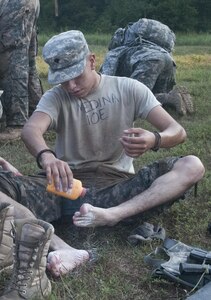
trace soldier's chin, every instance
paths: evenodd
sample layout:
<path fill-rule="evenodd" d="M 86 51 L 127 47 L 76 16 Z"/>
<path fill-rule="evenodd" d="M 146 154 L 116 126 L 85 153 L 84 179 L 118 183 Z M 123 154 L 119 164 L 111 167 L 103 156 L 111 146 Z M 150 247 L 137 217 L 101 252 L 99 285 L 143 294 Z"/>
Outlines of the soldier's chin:
<path fill-rule="evenodd" d="M 81 98 L 87 96 L 87 92 L 86 92 L 83 90 L 78 90 L 80 91 L 72 92 L 72 94 L 76 97 Z"/>

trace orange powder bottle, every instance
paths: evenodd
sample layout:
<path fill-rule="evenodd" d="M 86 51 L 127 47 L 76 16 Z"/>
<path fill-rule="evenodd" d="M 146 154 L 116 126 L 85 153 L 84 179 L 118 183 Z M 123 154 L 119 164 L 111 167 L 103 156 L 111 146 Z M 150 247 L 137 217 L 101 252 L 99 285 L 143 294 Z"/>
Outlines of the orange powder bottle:
<path fill-rule="evenodd" d="M 67 198 L 71 200 L 75 200 L 80 197 L 82 197 L 84 196 L 86 192 L 86 188 L 83 187 L 81 181 L 76 179 L 73 179 L 73 183 L 72 188 L 67 191 L 68 192 L 61 191 L 57 191 L 55 187 L 53 182 L 50 184 L 48 184 L 46 189 L 48 192 L 56 194 L 56 195 L 61 196 Z"/>

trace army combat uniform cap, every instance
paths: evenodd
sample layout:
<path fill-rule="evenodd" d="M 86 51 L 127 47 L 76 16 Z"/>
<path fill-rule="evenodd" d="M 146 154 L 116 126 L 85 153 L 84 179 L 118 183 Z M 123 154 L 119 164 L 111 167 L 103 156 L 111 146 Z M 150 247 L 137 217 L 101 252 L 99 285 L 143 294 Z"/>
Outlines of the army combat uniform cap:
<path fill-rule="evenodd" d="M 82 32 L 75 30 L 64 32 L 54 36 L 44 45 L 43 50 L 43 57 L 45 62 L 49 65 L 48 78 L 48 82 L 51 84 L 57 84 L 65 82 L 73 79 L 77 77 L 82 74 L 85 68 L 86 64 L 86 58 L 89 51 L 88 45 Z"/>

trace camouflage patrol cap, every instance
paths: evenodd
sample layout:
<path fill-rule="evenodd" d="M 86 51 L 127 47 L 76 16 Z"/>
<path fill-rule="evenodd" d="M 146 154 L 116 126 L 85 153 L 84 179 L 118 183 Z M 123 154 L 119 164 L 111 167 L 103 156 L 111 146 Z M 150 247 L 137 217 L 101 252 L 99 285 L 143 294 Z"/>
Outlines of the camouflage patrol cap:
<path fill-rule="evenodd" d="M 48 76 L 48 80 L 50 84 L 58 84 L 75 78 L 81 74 L 84 70 L 86 65 L 86 58 L 89 51 L 88 45 L 82 32 L 75 30 L 64 32 L 54 36 L 44 45 L 43 50 L 43 56 L 44 60 L 49 66 Z"/>

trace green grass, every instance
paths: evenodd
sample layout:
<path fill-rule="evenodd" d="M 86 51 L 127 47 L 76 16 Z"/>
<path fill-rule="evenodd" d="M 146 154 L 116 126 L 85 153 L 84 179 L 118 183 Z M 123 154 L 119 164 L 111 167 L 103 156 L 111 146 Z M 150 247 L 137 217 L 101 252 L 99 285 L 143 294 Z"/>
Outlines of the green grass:
<path fill-rule="evenodd" d="M 173 205 L 170 210 L 149 220 L 150 223 L 157 223 L 165 228 L 168 236 L 205 249 L 211 250 L 211 237 L 207 232 L 207 226 L 211 218 L 211 142 L 210 138 L 211 118 L 211 103 L 210 99 L 211 91 L 210 63 L 211 57 L 208 41 L 202 45 L 194 40 L 201 41 L 201 37 L 192 37 L 189 42 L 189 36 L 181 39 L 182 43 L 176 46 L 174 55 L 177 65 L 177 83 L 186 86 L 192 95 L 196 111 L 192 116 L 177 117 L 172 110 L 172 114 L 185 128 L 189 137 L 185 143 L 169 150 L 161 150 L 156 153 L 149 153 L 134 162 L 136 168 L 155 159 L 167 156 L 194 154 L 200 157 L 206 168 L 206 173 L 199 185 L 197 198 L 190 196 L 187 200 Z M 101 257 L 95 265 L 86 265 L 61 280 L 52 280 L 53 291 L 48 300 L 61 299 L 88 300 L 158 300 L 183 299 L 189 289 L 165 280 L 152 279 L 150 275 L 150 268 L 143 263 L 144 256 L 152 251 L 159 243 L 155 241 L 147 245 L 140 245 L 133 248 L 127 241 L 127 237 L 134 226 L 120 224 L 112 228 L 79 229 L 70 233 L 69 241 L 72 246 L 85 249 L 96 246 Z M 0 154 L 11 162 L 25 174 L 33 173 L 38 171 L 34 158 L 29 154 L 21 141 L 10 143 L 0 144 Z M 92 48 L 100 58 L 98 64 L 102 63 L 103 55 L 107 51 L 105 40 L 100 40 L 100 37 L 89 37 Z M 50 133 L 45 136 L 50 146 L 54 141 L 54 135 Z M 46 77 L 47 71 L 40 70 L 45 88 L 47 88 Z M 4 278 L 0 279 L 1 288 L 4 284 Z M 142 126 L 149 126 L 142 122 Z M 110 41 L 107 35 L 106 40 Z"/>
<path fill-rule="evenodd" d="M 89 45 L 90 46 L 94 45 L 95 46 L 102 46 L 107 47 L 109 40 L 110 42 L 111 36 L 112 35 L 106 34 L 99 34 L 95 33 L 97 34 L 84 34 L 86 38 Z M 58 34 L 60 32 L 56 33 L 55 32 L 53 33 L 49 32 L 47 33 L 42 33 L 38 34 L 38 39 L 39 45 L 40 47 L 44 45 L 48 40 L 50 38 L 54 35 Z"/>
<path fill-rule="evenodd" d="M 211 35 L 208 33 L 197 34 L 193 33 L 185 34 L 179 33 L 177 34 L 176 35 L 176 45 L 179 46 L 183 45 L 190 46 L 210 46 L 211 44 Z"/>

